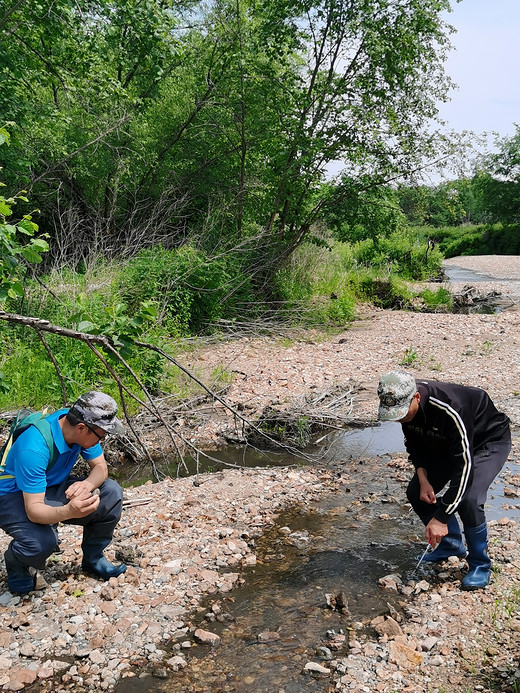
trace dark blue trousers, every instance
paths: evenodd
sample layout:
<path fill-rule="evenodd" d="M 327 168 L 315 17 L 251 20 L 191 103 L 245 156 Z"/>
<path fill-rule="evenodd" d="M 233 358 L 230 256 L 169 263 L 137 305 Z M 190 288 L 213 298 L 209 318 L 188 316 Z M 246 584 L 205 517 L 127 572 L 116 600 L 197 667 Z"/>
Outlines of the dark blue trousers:
<path fill-rule="evenodd" d="M 48 525 L 33 523 L 28 519 L 25 509 L 22 492 L 15 492 L 0 496 L 0 527 L 13 538 L 10 547 L 16 558 L 24 565 L 42 570 L 45 566 L 45 561 L 58 548 L 58 524 Z M 100 488 L 100 502 L 96 511 L 84 518 L 73 518 L 63 523 L 83 526 L 83 545 L 93 542 L 101 542 L 105 547 L 109 544 L 121 515 L 123 489 L 114 481 L 108 478 Z M 59 485 L 48 487 L 45 494 L 45 501 L 48 505 L 57 506 L 68 503 L 65 492 L 70 485 L 82 479 L 78 477 L 71 477 Z"/>

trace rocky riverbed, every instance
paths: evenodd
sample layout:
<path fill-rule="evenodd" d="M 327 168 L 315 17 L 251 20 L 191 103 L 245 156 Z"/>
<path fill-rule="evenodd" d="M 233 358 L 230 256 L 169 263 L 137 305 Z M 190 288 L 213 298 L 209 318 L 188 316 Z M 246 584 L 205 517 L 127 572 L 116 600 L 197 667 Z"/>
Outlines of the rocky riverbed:
<path fill-rule="evenodd" d="M 343 482 L 335 471 L 316 464 L 282 469 L 233 469 L 181 479 L 169 479 L 126 490 L 124 513 L 108 557 L 126 560 L 126 574 L 102 584 L 80 573 L 80 537 L 77 527 L 60 527 L 62 553 L 52 556 L 33 593 L 20 599 L 6 591 L 5 570 L 0 575 L 0 690 L 96 691 L 113 689 L 116 684 L 149 673 L 160 677 L 185 668 L 190 650 L 182 644 L 194 639 L 218 647 L 210 618 L 202 628 L 195 617 L 203 599 L 209 598 L 215 619 L 221 612 L 221 602 L 242 580 L 242 569 L 255 564 L 257 539 L 272 526 L 281 510 L 297 505 L 303 512 Z M 202 378 L 220 367 L 234 376 L 225 397 L 235 409 L 254 419 L 268 407 L 290 407 L 294 399 L 340 387 L 352 391 L 352 419 L 367 423 L 375 419 L 377 408 L 376 388 L 379 374 L 393 367 L 406 368 L 418 376 L 482 386 L 512 419 L 514 447 L 505 483 L 512 506 L 520 493 L 520 475 L 515 468 L 518 459 L 520 415 L 519 318 L 515 309 L 492 315 L 456 315 L 391 312 L 366 308 L 362 318 L 343 332 L 327 339 L 315 332 L 303 339 L 247 338 L 191 352 L 185 364 Z M 456 561 L 415 579 L 388 575 L 379 588 L 401 604 L 367 624 L 345 624 L 348 646 L 328 659 L 311 652 L 302 672 L 301 691 L 307 690 L 307 681 L 319 680 L 323 691 L 353 692 L 465 693 L 469 691 L 516 691 L 520 682 L 518 647 L 520 636 L 520 531 L 507 502 L 503 517 L 490 523 L 490 551 L 496 566 L 491 585 L 484 592 L 462 593 L 457 586 L 466 566 Z M 226 437 L 238 434 L 233 415 L 219 406 L 182 432 L 197 444 L 219 446 Z M 511 279 L 520 278 L 520 258 L 454 258 L 500 280 L 506 265 Z M 396 453 L 377 461 L 382 488 L 387 480 L 398 481 L 403 488 L 410 473 L 406 458 Z M 221 683 L 219 690 L 241 693 L 246 684 Z M 0 536 L 0 551 L 6 550 L 7 537 Z M 185 690 L 212 691 L 216 688 L 192 687 Z"/>

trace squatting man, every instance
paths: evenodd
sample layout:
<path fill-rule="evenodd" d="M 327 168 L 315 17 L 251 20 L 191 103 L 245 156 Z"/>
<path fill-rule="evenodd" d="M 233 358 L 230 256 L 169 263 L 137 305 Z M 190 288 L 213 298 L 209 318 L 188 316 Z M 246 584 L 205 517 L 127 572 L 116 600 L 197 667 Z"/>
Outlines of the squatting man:
<path fill-rule="evenodd" d="M 126 570 L 125 564 L 113 565 L 104 555 L 104 550 L 110 543 L 122 509 L 122 488 L 108 477 L 107 464 L 100 444 L 108 433 L 124 433 L 123 425 L 116 417 L 117 405 L 113 398 L 101 392 L 88 392 L 80 397 L 70 409 L 62 409 L 46 417 L 55 447 L 52 459 L 56 460 L 50 467 L 51 452 L 42 432 L 33 424 L 19 435 L 8 453 L 4 469 L 0 475 L 0 527 L 13 538 L 4 554 L 9 591 L 16 594 L 26 594 L 35 588 L 35 570 L 43 570 L 48 557 L 58 549 L 58 523 L 81 525 L 83 529 L 82 544 L 82 567 L 85 572 L 104 580 L 118 576 Z M 88 464 L 91 470 L 86 478 L 69 476 L 80 454 Z"/>
<path fill-rule="evenodd" d="M 511 438 L 509 420 L 506 415 L 498 411 L 487 393 L 479 388 L 426 380 L 416 380 L 409 372 L 391 371 L 380 378 L 378 388 L 380 420 L 401 422 L 407 453 L 416 471 L 407 487 L 407 497 L 414 510 L 426 527 L 426 538 L 434 550 L 426 554 L 424 561 L 439 562 L 451 556 L 464 557 L 466 553 L 457 516 L 462 520 L 467 547 L 467 560 L 470 569 L 460 584 L 463 590 L 474 590 L 486 587 L 491 576 L 491 562 L 487 554 L 487 528 L 484 507 L 489 487 L 504 465 L 511 448 Z"/>

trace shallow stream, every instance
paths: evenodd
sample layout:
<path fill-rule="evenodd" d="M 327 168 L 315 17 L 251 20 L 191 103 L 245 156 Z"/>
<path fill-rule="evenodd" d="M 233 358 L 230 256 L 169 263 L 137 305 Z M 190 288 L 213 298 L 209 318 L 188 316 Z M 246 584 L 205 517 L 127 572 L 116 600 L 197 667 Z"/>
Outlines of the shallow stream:
<path fill-rule="evenodd" d="M 326 666 L 329 659 L 346 655 L 348 641 L 360 632 L 367 634 L 368 620 L 379 614 L 388 613 L 389 604 L 400 609 L 397 594 L 380 590 L 377 579 L 391 573 L 399 573 L 403 579 L 427 577 L 430 567 L 416 569 L 417 559 L 424 547 L 423 529 L 405 504 L 403 481 L 397 474 L 382 473 L 390 459 L 388 453 L 404 450 L 401 427 L 394 423 L 385 423 L 377 427 L 332 433 L 322 443 L 325 456 L 321 463 L 325 469 L 334 469 L 340 479 L 339 491 L 323 497 L 304 511 L 295 510 L 282 514 L 273 528 L 259 540 L 256 549 L 258 564 L 243 572 L 244 586 L 207 603 L 200 615 L 200 627 L 221 635 L 221 644 L 215 649 L 191 641 L 184 651 L 189 666 L 163 680 L 149 676 L 138 679 L 124 679 L 116 689 L 118 693 L 156 692 L 169 693 L 250 692 L 251 688 L 260 693 L 328 693 L 332 690 L 329 678 L 315 678 L 301 672 L 309 660 Z M 497 482 L 490 493 L 487 510 L 488 519 L 495 519 L 518 510 L 504 511 L 503 483 Z M 349 605 L 347 615 L 328 608 L 326 595 L 336 595 L 342 591 Z M 216 600 L 218 619 L 208 623 L 204 619 Z M 243 451 L 236 449 L 236 462 L 243 464 Z"/>
<path fill-rule="evenodd" d="M 501 279 L 480 273 L 477 273 L 458 266 L 444 264 L 443 269 L 446 276 L 451 283 L 460 283 L 471 285 L 487 282 L 501 285 L 509 292 L 502 295 L 496 296 L 490 296 L 487 300 L 457 309 L 458 313 L 497 313 L 514 307 L 520 300 L 520 280 L 508 279 Z"/>
<path fill-rule="evenodd" d="M 391 454 L 404 451 L 401 427 L 393 422 L 374 427 L 331 433 L 306 452 L 319 458 L 324 469 L 334 469 L 340 480 L 340 490 L 325 496 L 304 511 L 294 510 L 281 514 L 274 527 L 259 540 L 256 547 L 257 565 L 243 572 L 244 585 L 225 595 L 209 600 L 192 623 L 221 636 L 221 643 L 215 649 L 190 640 L 182 645 L 189 666 L 161 681 L 145 673 L 138 679 L 124 679 L 116 689 L 117 693 L 251 693 L 330 693 L 334 690 L 328 678 L 317 678 L 301 673 L 307 661 L 318 662 L 327 667 L 328 660 L 346 655 L 349 641 L 369 632 L 371 618 L 400 606 L 397 594 L 380 590 L 377 579 L 391 573 L 399 573 L 404 580 L 429 576 L 430 566 L 416 568 L 418 557 L 425 547 L 423 528 L 405 503 L 404 479 L 385 470 Z M 239 466 L 283 466 L 301 464 L 301 460 L 288 454 L 266 453 L 238 446 L 231 446 L 212 455 L 223 463 L 209 463 L 216 470 L 233 463 Z M 504 483 L 500 478 L 491 487 L 487 504 L 487 519 L 492 520 L 505 516 L 519 516 L 520 509 L 504 496 Z M 459 267 L 445 266 L 449 281 L 471 284 L 498 280 Z M 499 312 L 512 303 L 497 296 L 496 302 L 472 307 L 471 312 Z M 343 613 L 327 607 L 327 596 L 342 592 L 349 608 Z M 520 297 L 520 282 L 504 281 L 515 297 Z M 517 473 L 513 463 L 508 463 L 501 477 Z M 190 474 L 198 471 L 192 460 L 184 472 Z"/>

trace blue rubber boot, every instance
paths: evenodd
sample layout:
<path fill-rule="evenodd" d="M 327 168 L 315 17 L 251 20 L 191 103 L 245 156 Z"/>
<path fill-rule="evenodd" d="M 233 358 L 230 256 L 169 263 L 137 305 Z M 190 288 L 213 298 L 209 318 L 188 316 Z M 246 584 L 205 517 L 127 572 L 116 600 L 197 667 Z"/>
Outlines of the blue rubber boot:
<path fill-rule="evenodd" d="M 434 550 L 426 554 L 423 559 L 423 562 L 429 562 L 436 563 L 447 559 L 451 556 L 456 556 L 462 559 L 466 554 L 466 550 L 462 540 L 462 536 L 459 524 L 455 515 L 451 515 L 447 523 L 448 529 L 448 533 Z"/>
<path fill-rule="evenodd" d="M 90 538 L 85 541 L 85 537 L 82 544 L 83 555 L 82 568 L 86 573 L 103 580 L 108 580 L 112 577 L 117 577 L 126 571 L 126 565 L 123 563 L 116 565 L 112 564 L 104 555 L 103 551 L 110 542 L 110 539 L 104 538 Z"/>
<path fill-rule="evenodd" d="M 91 557 L 86 559 L 85 554 L 82 563 L 82 569 L 90 575 L 103 580 L 108 580 L 112 577 L 117 577 L 126 571 L 127 567 L 124 563 L 117 565 L 113 564 L 103 555 L 96 560 Z"/>
<path fill-rule="evenodd" d="M 467 591 L 485 588 L 489 582 L 491 574 L 491 561 L 486 553 L 487 545 L 487 526 L 485 522 L 479 526 L 472 528 L 465 527 L 464 531 L 468 547 L 468 555 L 467 559 L 470 570 L 461 582 L 461 589 Z"/>
<path fill-rule="evenodd" d="M 7 574 L 7 580 L 9 591 L 13 594 L 26 594 L 35 589 L 35 578 L 29 571 L 29 567 L 20 562 L 9 546 L 4 555 Z"/>

